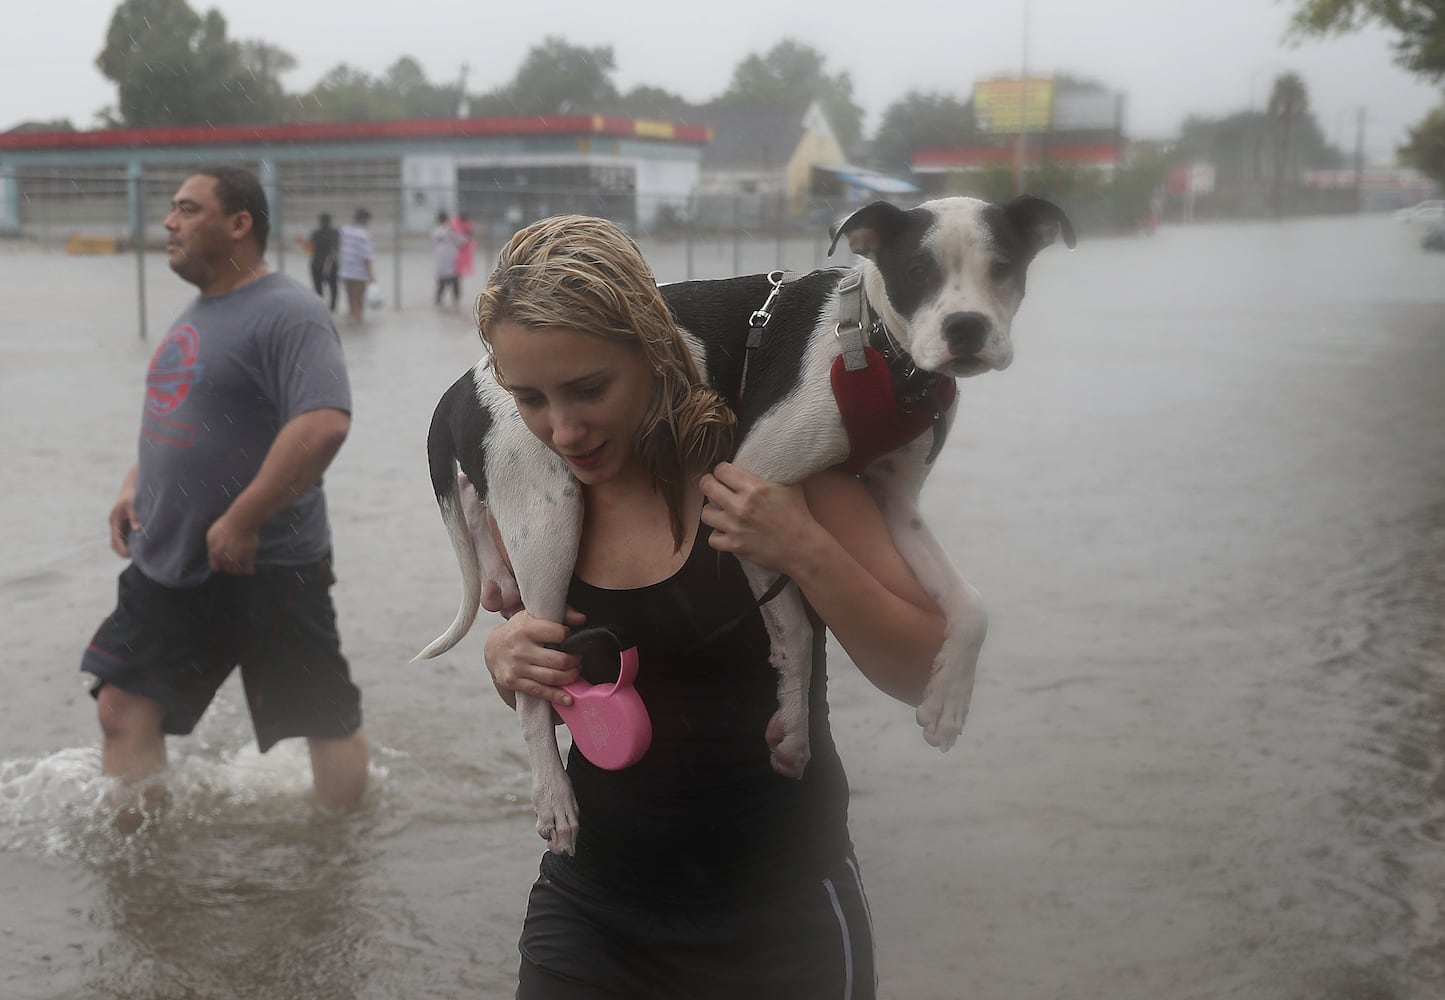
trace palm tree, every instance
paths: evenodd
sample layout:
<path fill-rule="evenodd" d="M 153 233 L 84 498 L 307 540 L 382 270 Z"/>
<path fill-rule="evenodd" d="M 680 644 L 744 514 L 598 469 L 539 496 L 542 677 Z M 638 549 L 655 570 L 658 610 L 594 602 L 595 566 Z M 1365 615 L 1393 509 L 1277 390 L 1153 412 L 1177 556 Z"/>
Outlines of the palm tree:
<path fill-rule="evenodd" d="M 1273 202 L 1276 215 L 1283 215 L 1286 185 L 1293 180 L 1297 172 L 1295 141 L 1298 127 L 1309 113 L 1309 99 L 1306 85 L 1298 73 L 1288 72 L 1276 77 L 1266 110 L 1274 138 Z"/>

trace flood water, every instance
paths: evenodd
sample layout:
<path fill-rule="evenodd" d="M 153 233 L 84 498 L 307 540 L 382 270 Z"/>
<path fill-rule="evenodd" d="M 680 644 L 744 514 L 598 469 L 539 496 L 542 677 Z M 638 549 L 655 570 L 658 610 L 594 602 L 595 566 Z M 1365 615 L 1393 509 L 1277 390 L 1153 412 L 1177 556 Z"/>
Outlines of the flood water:
<path fill-rule="evenodd" d="M 963 383 L 959 421 L 925 493 L 924 508 L 965 574 L 986 594 L 992 617 L 969 724 L 949 755 L 926 748 L 907 709 L 874 692 L 834 650 L 833 725 L 853 786 L 852 829 L 876 923 L 883 997 L 893 1000 L 1214 1000 L 1401 1000 L 1445 996 L 1445 255 L 1419 252 L 1417 231 L 1385 219 L 1164 228 L 1154 239 L 1084 240 L 1074 254 L 1049 249 L 1032 268 L 1013 369 Z M 0 999 L 510 997 L 520 922 L 538 858 L 521 735 L 480 665 L 485 620 L 455 651 L 427 664 L 406 661 L 452 619 L 460 583 L 427 481 L 423 441 L 434 401 L 480 350 L 466 318 L 431 309 L 424 250 L 403 261 L 409 302 L 343 334 L 355 393 L 355 429 L 326 481 L 335 530 L 338 614 L 374 749 L 372 792 L 359 814 L 336 818 L 311 803 L 305 746 L 294 741 L 258 756 L 234 678 L 192 737 L 170 740 L 172 807 L 162 822 L 125 841 L 106 822 L 95 716 L 77 661 L 112 600 L 120 562 L 108 550 L 105 517 L 134 449 L 148 355 L 190 292 L 157 257 L 148 263 L 149 341 L 137 338 L 133 261 L 0 247 L 0 443 L 4 454 L 0 611 Z M 682 249 L 654 249 L 660 279 L 686 277 Z M 731 251 L 698 247 L 695 273 L 726 273 Z M 748 248 L 745 269 L 775 267 L 771 242 Z"/>

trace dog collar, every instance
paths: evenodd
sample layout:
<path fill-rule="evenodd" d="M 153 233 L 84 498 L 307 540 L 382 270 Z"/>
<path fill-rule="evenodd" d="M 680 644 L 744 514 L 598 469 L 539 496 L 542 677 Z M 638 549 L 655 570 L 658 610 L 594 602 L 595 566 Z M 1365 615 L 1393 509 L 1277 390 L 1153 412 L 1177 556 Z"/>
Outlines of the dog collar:
<path fill-rule="evenodd" d="M 921 370 L 872 308 L 863 289 L 863 270 L 859 268 L 850 272 L 839 285 L 839 321 L 835 331 L 845 372 L 861 373 L 868 365 L 865 347 L 870 347 L 882 357 L 888 368 L 894 399 L 902 414 L 908 417 L 920 403 L 928 409 L 933 433 L 933 442 L 925 462 L 931 465 L 940 452 L 946 439 L 948 428 L 945 415 L 954 398 L 956 390 L 954 380 L 948 376 Z"/>

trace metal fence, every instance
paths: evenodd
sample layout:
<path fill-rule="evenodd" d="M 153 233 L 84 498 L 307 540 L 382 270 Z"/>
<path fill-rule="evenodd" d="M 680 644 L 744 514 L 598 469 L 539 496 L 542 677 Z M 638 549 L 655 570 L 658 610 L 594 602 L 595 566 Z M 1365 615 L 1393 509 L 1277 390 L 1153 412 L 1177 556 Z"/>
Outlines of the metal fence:
<path fill-rule="evenodd" d="M 377 256 L 373 266 L 390 308 L 401 309 L 431 303 L 434 281 L 430 264 L 430 234 L 438 210 L 467 212 L 475 228 L 477 267 L 484 275 L 500 246 L 519 228 L 546 216 L 575 213 L 607 217 L 632 233 L 645 250 L 660 281 L 718 277 L 781 268 L 806 271 L 829 263 L 829 225 L 845 216 L 857 203 L 791 199 L 776 193 L 704 194 L 650 197 L 606 188 L 476 183 L 421 185 L 403 182 L 396 161 L 355 162 L 341 175 L 331 163 L 324 178 L 291 164 L 270 188 L 271 236 L 267 256 L 274 268 L 305 278 L 309 236 L 324 212 L 336 226 L 350 221 L 357 208 L 367 208 Z M 163 222 L 175 191 L 190 171 L 178 166 L 153 168 L 133 179 L 119 167 L 49 169 L 27 168 L 19 171 L 19 239 L 58 248 L 80 236 L 83 249 L 132 253 L 137 261 L 137 297 L 142 333 L 145 326 L 144 254 L 164 250 Z M 846 259 L 846 250 L 832 261 Z"/>
<path fill-rule="evenodd" d="M 847 210 L 849 203 L 823 199 L 796 199 L 777 192 L 661 194 L 635 193 L 630 174 L 613 184 L 503 184 L 478 169 L 461 168 L 454 183 L 420 184 L 402 179 L 398 161 L 378 159 L 321 163 L 282 163 L 269 186 L 273 231 L 293 236 L 310 228 L 319 212 L 329 212 L 335 220 L 348 219 L 356 207 L 366 206 L 377 229 L 398 228 L 403 235 L 424 235 L 436 210 L 461 211 L 487 224 L 489 235 L 503 229 L 509 233 L 537 219 L 560 214 L 588 214 L 612 219 L 636 235 L 683 235 L 687 232 L 797 233 L 823 226 Z M 185 165 L 150 166 L 140 177 L 130 178 L 122 166 L 74 167 L 21 167 L 14 172 L 19 194 L 19 232 L 23 237 L 54 242 L 78 232 L 129 239 L 134 221 L 132 198 L 140 200 L 142 225 L 157 232 L 175 190 L 191 171 Z"/>

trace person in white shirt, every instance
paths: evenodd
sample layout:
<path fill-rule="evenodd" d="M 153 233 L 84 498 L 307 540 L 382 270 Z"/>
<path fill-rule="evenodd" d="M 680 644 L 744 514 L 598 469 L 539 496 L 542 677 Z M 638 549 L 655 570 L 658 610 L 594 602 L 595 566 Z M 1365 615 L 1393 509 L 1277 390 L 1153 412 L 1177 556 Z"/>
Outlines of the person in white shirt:
<path fill-rule="evenodd" d="M 458 252 L 462 236 L 450 223 L 448 213 L 443 210 L 438 212 L 432 235 L 434 258 L 434 272 L 436 280 L 435 302 L 437 306 L 442 306 L 445 291 L 450 288 L 453 308 L 458 307 L 460 294 L 458 266 Z"/>
<path fill-rule="evenodd" d="M 366 287 L 374 278 L 373 265 L 374 247 L 371 235 L 367 227 L 372 214 L 365 208 L 358 208 L 354 215 L 354 223 L 340 227 L 338 272 L 346 290 L 351 323 L 360 323 L 363 317 Z"/>

